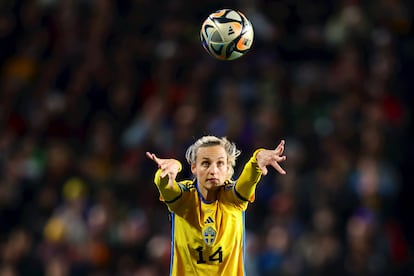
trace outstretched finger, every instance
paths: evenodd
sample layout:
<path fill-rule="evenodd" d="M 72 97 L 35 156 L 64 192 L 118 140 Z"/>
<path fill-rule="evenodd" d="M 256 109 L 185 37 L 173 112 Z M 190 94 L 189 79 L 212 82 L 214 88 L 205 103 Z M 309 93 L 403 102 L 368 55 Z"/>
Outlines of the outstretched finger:
<path fill-rule="evenodd" d="M 277 146 L 275 150 L 276 152 L 276 154 L 280 155 L 282 154 L 284 150 L 285 140 L 281 140 L 281 141 L 278 146 Z"/>
<path fill-rule="evenodd" d="M 149 159 L 154 160 L 154 154 L 149 152 L 146 152 L 146 155 Z"/>
<path fill-rule="evenodd" d="M 154 153 L 146 152 L 146 156 L 150 159 L 157 163 L 159 165 L 160 165 L 159 161 L 155 154 Z"/>
<path fill-rule="evenodd" d="M 282 175 L 286 174 L 286 172 L 279 164 L 276 160 L 271 164 L 280 174 L 284 174 Z"/>
<path fill-rule="evenodd" d="M 265 175 L 263 176 L 267 175 L 268 171 L 266 166 L 260 166 L 260 169 L 262 173 L 262 175 Z"/>

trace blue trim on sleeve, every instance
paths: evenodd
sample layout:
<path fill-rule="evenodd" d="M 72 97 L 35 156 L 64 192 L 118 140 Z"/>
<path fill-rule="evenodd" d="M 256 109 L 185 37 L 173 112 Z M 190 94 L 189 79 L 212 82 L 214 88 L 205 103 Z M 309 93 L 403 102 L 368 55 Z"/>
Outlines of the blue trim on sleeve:
<path fill-rule="evenodd" d="M 165 200 L 165 203 L 169 204 L 173 203 L 179 199 L 180 197 L 181 199 L 182 194 L 182 190 L 181 193 L 175 198 L 171 200 Z"/>
<path fill-rule="evenodd" d="M 236 196 L 240 199 L 244 201 L 249 201 L 249 200 L 245 198 L 238 192 L 237 193 L 236 187 L 236 183 L 233 187 L 233 190 Z"/>

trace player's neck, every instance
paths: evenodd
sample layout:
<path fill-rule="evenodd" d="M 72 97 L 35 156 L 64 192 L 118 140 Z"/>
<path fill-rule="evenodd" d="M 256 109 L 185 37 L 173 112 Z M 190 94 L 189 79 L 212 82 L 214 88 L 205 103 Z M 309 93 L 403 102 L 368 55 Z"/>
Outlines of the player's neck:
<path fill-rule="evenodd" d="M 211 201 L 215 201 L 217 200 L 218 190 L 215 190 L 211 191 L 207 190 L 206 194 L 204 195 L 203 196 L 205 200 L 209 202 Z"/>
<path fill-rule="evenodd" d="M 209 202 L 215 201 L 217 200 L 218 192 L 219 194 L 219 189 L 207 189 L 203 187 L 199 187 L 199 189 L 200 193 L 203 198 L 203 200 Z"/>

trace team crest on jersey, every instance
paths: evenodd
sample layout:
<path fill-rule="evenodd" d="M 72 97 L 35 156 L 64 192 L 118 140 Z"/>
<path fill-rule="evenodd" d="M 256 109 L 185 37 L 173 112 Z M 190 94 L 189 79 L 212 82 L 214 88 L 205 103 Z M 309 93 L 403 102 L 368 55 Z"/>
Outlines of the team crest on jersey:
<path fill-rule="evenodd" d="M 205 243 L 209 246 L 213 245 L 216 238 L 217 234 L 216 230 L 212 227 L 210 226 L 208 226 L 204 228 L 203 233 L 203 239 Z"/>

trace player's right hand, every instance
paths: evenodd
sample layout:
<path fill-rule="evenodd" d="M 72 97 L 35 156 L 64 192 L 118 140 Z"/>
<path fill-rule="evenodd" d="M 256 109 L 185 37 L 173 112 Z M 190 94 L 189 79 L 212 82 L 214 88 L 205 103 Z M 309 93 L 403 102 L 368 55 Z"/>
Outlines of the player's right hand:
<path fill-rule="evenodd" d="M 154 153 L 146 152 L 146 156 L 150 159 L 154 161 L 158 166 L 158 167 L 161 171 L 160 177 L 163 178 L 167 176 L 168 176 L 168 185 L 171 189 L 173 187 L 175 179 L 177 175 L 181 170 L 182 167 L 180 162 L 178 160 L 174 159 L 162 159 L 157 157 Z"/>

